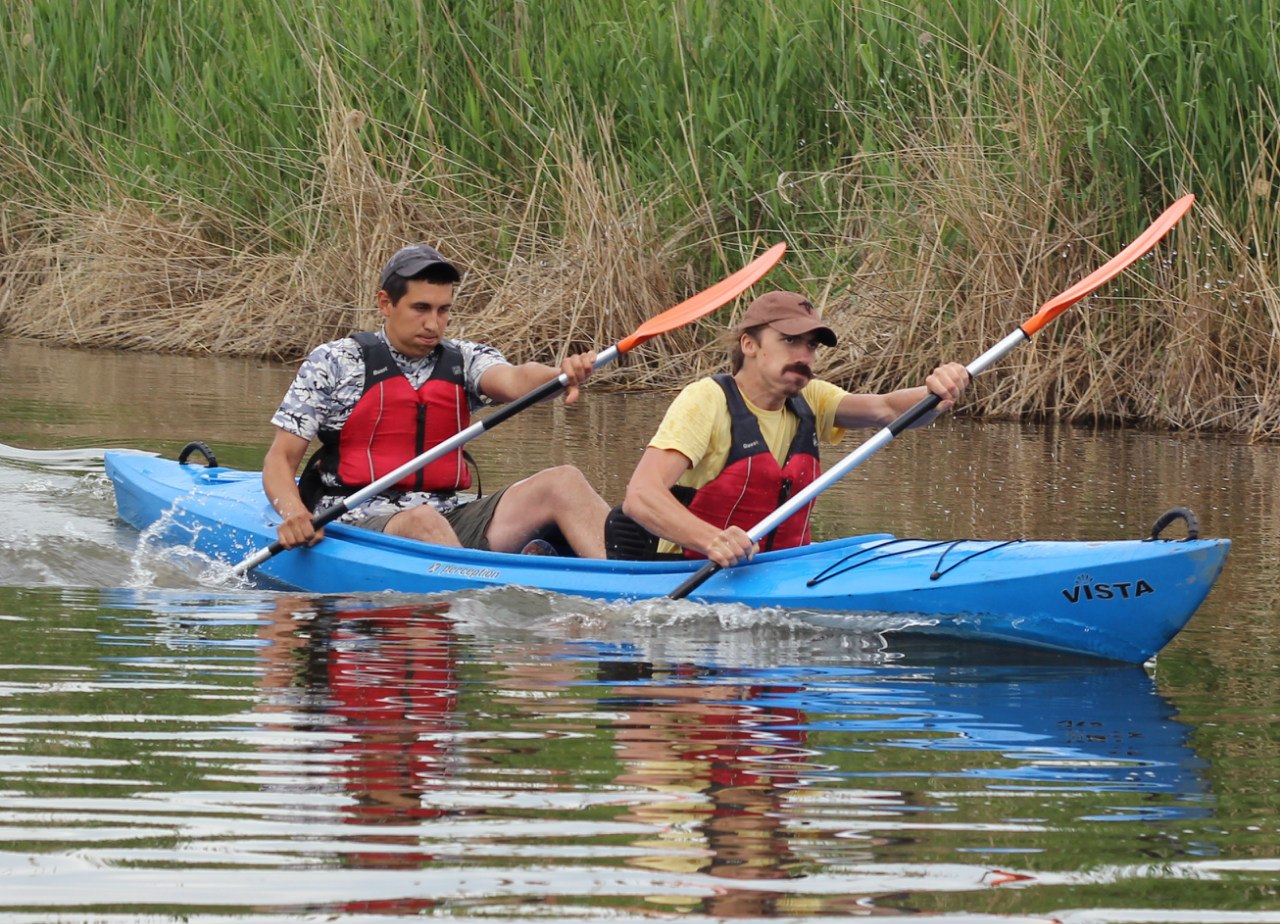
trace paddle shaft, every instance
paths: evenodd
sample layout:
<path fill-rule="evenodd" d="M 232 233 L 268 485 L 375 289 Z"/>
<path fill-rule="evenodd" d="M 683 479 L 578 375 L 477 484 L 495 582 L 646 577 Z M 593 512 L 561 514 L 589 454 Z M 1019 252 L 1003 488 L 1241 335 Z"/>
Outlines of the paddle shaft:
<path fill-rule="evenodd" d="M 1087 277 L 1045 304 L 1035 315 L 973 361 L 966 367 L 971 377 L 978 375 L 1017 346 L 1028 340 L 1054 318 L 1130 265 L 1150 249 L 1171 229 L 1194 202 L 1194 195 L 1186 195 L 1165 210 L 1148 229 L 1121 252 Z M 937 395 L 930 393 L 797 493 L 747 532 L 753 542 L 757 542 L 815 498 L 820 493 L 936 408 L 942 399 Z M 722 568 L 709 560 L 705 565 L 683 582 L 668 595 L 672 599 L 683 599 Z"/>

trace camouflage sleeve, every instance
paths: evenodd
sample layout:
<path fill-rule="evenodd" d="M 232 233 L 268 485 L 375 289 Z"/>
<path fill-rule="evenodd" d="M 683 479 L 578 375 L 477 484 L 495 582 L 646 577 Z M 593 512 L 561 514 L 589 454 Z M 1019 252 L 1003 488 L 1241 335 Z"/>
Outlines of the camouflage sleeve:
<path fill-rule="evenodd" d="M 344 340 L 318 346 L 302 364 L 271 420 L 273 425 L 309 441 L 315 438 L 321 428 L 335 428 L 341 426 L 359 398 L 360 386 L 358 381 L 352 389 L 352 375 L 359 365 L 358 347 L 355 351 L 343 348 Z"/>
<path fill-rule="evenodd" d="M 466 385 L 472 411 L 493 403 L 479 391 L 479 382 L 485 371 L 494 366 L 509 363 L 501 352 L 490 346 L 466 340 L 455 341 L 463 356 Z"/>

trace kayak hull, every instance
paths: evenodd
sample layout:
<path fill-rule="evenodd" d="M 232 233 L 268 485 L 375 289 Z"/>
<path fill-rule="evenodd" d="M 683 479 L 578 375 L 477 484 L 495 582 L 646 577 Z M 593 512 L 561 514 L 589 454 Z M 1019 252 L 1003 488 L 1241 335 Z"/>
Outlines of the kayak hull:
<path fill-rule="evenodd" d="M 689 599 L 702 603 L 781 609 L 810 623 L 853 631 L 888 613 L 902 618 L 900 631 L 1019 645 L 1134 663 L 1148 661 L 1184 627 L 1212 588 L 1226 561 L 1229 539 L 1077 541 L 926 540 L 871 533 L 756 556 L 753 561 L 714 574 Z M 333 523 L 326 527 L 326 539 L 313 547 L 282 552 L 261 563 L 254 573 L 276 585 L 317 593 L 393 592 L 439 594 L 513 585 L 612 602 L 664 597 L 701 566 L 701 561 L 627 562 L 503 554 L 437 546 Z M 234 564 L 274 542 L 278 518 L 263 494 L 259 473 L 186 464 L 135 453 L 107 452 L 106 463 L 121 518 L 158 541 L 190 547 L 211 558 Z"/>

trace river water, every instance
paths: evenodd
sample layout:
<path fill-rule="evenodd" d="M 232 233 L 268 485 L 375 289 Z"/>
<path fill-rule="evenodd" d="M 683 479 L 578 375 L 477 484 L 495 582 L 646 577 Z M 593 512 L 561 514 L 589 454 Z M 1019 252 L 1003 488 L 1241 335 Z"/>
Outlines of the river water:
<path fill-rule="evenodd" d="M 1134 667 L 823 631 L 734 608 L 597 607 L 515 589 L 451 597 L 317 597 L 214 582 L 200 561 L 140 549 L 136 534 L 117 520 L 100 450 L 122 446 L 172 455 L 191 438 L 208 441 L 224 464 L 256 468 L 269 439 L 268 419 L 293 370 L 261 361 L 109 354 L 0 342 L 0 921 L 384 921 L 411 916 L 532 920 L 815 920 L 907 916 L 917 921 L 1280 922 L 1280 591 L 1280 447 L 1233 438 L 951 420 L 901 437 L 821 497 L 817 530 L 825 538 L 857 530 L 940 537 L 1117 538 L 1143 536 L 1165 508 L 1186 504 L 1199 515 L 1201 534 L 1235 540 L 1223 577 L 1193 621 L 1151 665 Z M 571 461 L 615 501 L 666 397 L 596 392 L 574 407 L 534 407 L 473 443 L 489 489 L 542 466 Z"/>

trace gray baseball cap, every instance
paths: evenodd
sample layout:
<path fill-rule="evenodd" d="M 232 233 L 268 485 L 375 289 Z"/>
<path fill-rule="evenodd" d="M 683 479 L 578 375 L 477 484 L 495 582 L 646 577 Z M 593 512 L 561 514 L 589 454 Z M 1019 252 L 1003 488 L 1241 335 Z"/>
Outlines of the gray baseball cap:
<path fill-rule="evenodd" d="M 405 278 L 412 278 L 432 266 L 438 266 L 445 270 L 445 281 L 457 283 L 461 280 L 461 273 L 455 265 L 446 259 L 434 248 L 424 243 L 418 243 L 401 247 L 386 263 L 380 275 L 379 287 L 384 289 L 392 273 Z"/>

